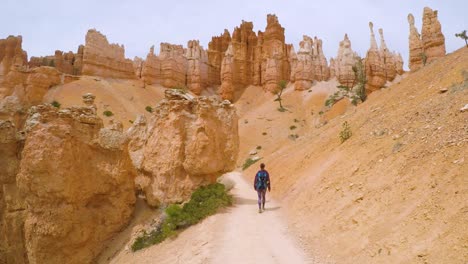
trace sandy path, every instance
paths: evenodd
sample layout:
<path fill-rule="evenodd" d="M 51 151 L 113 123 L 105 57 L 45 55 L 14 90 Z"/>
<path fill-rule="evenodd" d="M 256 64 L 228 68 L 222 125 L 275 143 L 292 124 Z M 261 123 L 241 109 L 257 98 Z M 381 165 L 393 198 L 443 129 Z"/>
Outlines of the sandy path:
<path fill-rule="evenodd" d="M 312 261 L 307 259 L 305 255 L 298 245 L 289 237 L 286 225 L 281 221 L 281 217 L 279 212 L 280 206 L 276 203 L 267 197 L 267 201 L 264 212 L 259 215 L 258 211 L 256 194 L 251 184 L 246 182 L 238 172 L 233 172 L 225 176 L 235 182 L 235 186 L 232 191 L 235 198 L 235 205 L 228 215 L 222 215 L 226 218 L 224 224 L 223 232 L 219 239 L 219 247 L 213 257 L 212 263 L 246 263 L 312 263 Z"/>
<path fill-rule="evenodd" d="M 236 184 L 231 191 L 235 200 L 233 206 L 216 215 L 207 218 L 201 223 L 189 228 L 181 233 L 177 238 L 167 240 L 158 245 L 133 253 L 126 249 L 117 254 L 110 262 L 114 264 L 121 263 L 164 263 L 219 264 L 240 263 L 244 264 L 279 263 L 295 264 L 306 263 L 316 263 L 308 259 L 297 243 L 289 236 L 287 226 L 282 222 L 278 204 L 267 197 L 266 211 L 260 214 L 258 212 L 256 192 L 252 189 L 252 185 L 244 180 L 240 172 L 232 172 L 224 176 Z"/>

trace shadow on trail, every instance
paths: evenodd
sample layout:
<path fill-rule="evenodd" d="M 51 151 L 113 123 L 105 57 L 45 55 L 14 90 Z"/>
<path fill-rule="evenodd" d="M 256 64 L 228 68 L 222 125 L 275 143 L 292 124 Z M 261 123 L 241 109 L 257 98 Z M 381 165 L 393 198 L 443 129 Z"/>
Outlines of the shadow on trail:
<path fill-rule="evenodd" d="M 282 207 L 278 206 L 269 208 L 266 204 L 265 209 L 265 211 L 275 211 L 280 209 Z"/>

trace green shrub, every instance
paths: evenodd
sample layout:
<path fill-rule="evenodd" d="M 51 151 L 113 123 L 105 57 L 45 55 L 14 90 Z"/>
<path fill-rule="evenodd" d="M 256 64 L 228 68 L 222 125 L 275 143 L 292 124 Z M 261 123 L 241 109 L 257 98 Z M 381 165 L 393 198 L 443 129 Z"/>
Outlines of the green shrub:
<path fill-rule="evenodd" d="M 261 150 L 262 149 L 262 145 L 261 147 L 260 145 L 256 147 L 257 150 Z"/>
<path fill-rule="evenodd" d="M 244 163 L 242 167 L 243 170 L 245 170 L 250 167 L 250 166 L 254 164 L 262 158 L 252 159 L 254 158 L 247 158 Z"/>
<path fill-rule="evenodd" d="M 267 135 L 267 133 L 265 132 L 263 132 L 262 135 Z"/>
<path fill-rule="evenodd" d="M 107 110 L 103 112 L 103 116 L 104 115 L 108 117 L 113 116 L 113 113 L 111 111 Z"/>
<path fill-rule="evenodd" d="M 146 106 L 145 109 L 147 112 L 152 113 L 153 112 L 153 108 L 150 106 Z"/>
<path fill-rule="evenodd" d="M 58 101 L 54 100 L 51 104 L 53 107 L 60 108 L 61 105 Z"/>
<path fill-rule="evenodd" d="M 340 134 L 339 134 L 341 142 L 342 143 L 348 139 L 352 136 L 352 132 L 350 127 L 347 121 L 345 121 L 342 126 L 342 131 L 340 131 Z"/>
<path fill-rule="evenodd" d="M 295 125 L 291 125 L 293 126 L 290 126 L 290 130 L 293 130 L 297 128 Z"/>
<path fill-rule="evenodd" d="M 220 208 L 232 205 L 232 196 L 228 194 L 224 185 L 220 183 L 216 183 L 206 186 L 202 186 L 193 192 L 190 201 L 186 203 L 182 206 L 174 204 L 168 206 L 165 211 L 166 217 L 160 225 L 155 229 L 148 233 L 145 232 L 135 240 L 131 247 L 133 252 L 152 245 L 157 244 L 181 230 L 197 223 L 208 216 L 215 214 Z"/>

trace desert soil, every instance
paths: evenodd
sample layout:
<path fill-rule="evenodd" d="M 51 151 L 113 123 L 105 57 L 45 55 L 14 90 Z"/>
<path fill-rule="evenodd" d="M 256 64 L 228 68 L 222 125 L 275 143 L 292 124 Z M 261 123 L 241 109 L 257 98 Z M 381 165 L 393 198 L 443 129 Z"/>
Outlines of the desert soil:
<path fill-rule="evenodd" d="M 258 213 L 256 193 L 240 172 L 232 172 L 226 175 L 227 179 L 234 182 L 234 186 L 231 192 L 234 197 L 234 205 L 226 209 L 221 213 L 210 217 L 199 224 L 180 233 L 177 238 L 168 240 L 158 245 L 133 253 L 127 248 L 121 251 L 110 263 L 172 263 L 221 263 L 225 264 L 234 263 L 317 263 L 303 251 L 299 243 L 290 236 L 286 225 L 282 220 L 280 209 L 282 205 L 267 196 L 266 210 L 262 213 Z"/>

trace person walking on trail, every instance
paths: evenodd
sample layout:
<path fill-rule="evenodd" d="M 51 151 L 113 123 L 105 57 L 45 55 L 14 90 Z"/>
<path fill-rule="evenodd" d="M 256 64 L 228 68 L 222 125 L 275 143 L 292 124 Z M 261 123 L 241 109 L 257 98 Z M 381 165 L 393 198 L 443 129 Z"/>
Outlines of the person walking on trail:
<path fill-rule="evenodd" d="M 260 164 L 260 169 L 256 174 L 254 184 L 254 188 L 257 192 L 258 196 L 258 201 L 259 213 L 260 213 L 265 210 L 265 202 L 266 190 L 270 191 L 271 190 L 269 173 L 265 170 L 265 164 L 261 163 L 263 164 Z"/>

